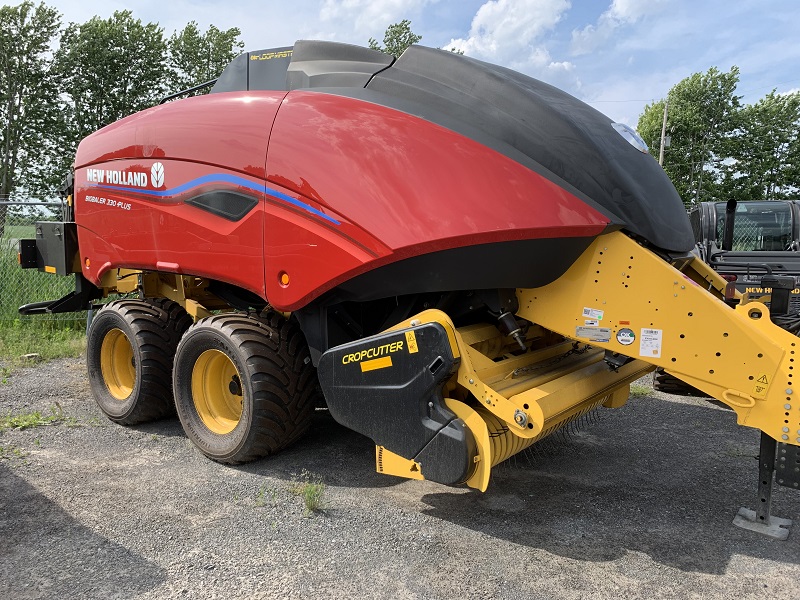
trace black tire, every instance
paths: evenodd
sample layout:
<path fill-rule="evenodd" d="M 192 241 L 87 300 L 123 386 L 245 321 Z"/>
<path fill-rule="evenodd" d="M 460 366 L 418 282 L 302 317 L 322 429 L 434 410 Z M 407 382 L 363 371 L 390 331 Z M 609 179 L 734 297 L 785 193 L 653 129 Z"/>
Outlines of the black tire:
<path fill-rule="evenodd" d="M 319 387 L 315 369 L 312 365 L 307 344 L 299 325 L 275 312 L 260 315 L 226 314 L 213 316 L 199 321 L 185 334 L 176 352 L 173 385 L 177 411 L 185 432 L 200 451 L 213 460 L 228 464 L 239 464 L 272 454 L 290 445 L 304 434 L 309 428 Z"/>
<path fill-rule="evenodd" d="M 181 336 L 191 323 L 191 318 L 177 303 L 164 299 L 119 300 L 108 303 L 94 317 L 87 335 L 87 364 L 91 389 L 96 402 L 109 419 L 122 425 L 132 425 L 175 415 L 171 384 L 173 356 Z"/>
<path fill-rule="evenodd" d="M 653 386 L 655 390 L 671 394 L 707 398 L 711 396 L 698 389 L 667 373 L 660 367 L 653 372 Z"/>

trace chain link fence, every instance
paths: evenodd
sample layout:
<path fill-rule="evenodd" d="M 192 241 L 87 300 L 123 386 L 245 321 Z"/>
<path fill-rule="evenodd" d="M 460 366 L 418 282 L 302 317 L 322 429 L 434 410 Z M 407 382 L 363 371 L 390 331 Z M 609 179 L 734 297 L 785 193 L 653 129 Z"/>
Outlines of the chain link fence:
<path fill-rule="evenodd" d="M 7 326 L 15 322 L 23 322 L 35 320 L 49 320 L 57 323 L 62 322 L 65 326 L 80 327 L 85 323 L 85 314 L 75 313 L 50 314 L 30 316 L 19 315 L 18 308 L 24 304 L 61 298 L 74 289 L 74 278 L 42 273 L 35 269 L 22 269 L 18 263 L 18 240 L 26 238 L 35 238 L 35 221 L 62 220 L 63 204 L 56 202 L 51 203 L 35 202 L 13 202 L 0 199 L 0 298 L 0 326 Z"/>

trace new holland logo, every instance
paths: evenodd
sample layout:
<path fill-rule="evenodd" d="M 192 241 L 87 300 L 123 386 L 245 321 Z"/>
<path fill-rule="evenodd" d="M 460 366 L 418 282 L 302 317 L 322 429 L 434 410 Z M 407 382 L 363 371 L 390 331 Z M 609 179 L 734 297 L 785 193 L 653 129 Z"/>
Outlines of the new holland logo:
<path fill-rule="evenodd" d="M 164 171 L 164 167 L 162 163 L 157 162 L 152 165 L 151 170 L 151 183 L 154 188 L 161 188 L 164 184 L 165 175 Z"/>

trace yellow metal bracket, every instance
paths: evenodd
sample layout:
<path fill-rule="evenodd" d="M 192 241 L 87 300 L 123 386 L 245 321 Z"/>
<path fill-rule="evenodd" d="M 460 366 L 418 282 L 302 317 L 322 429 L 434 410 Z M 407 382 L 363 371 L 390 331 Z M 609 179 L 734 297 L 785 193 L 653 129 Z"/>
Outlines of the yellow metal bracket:
<path fill-rule="evenodd" d="M 740 424 L 760 429 L 778 441 L 800 445 L 800 404 L 795 397 L 794 375 L 799 338 L 770 322 L 768 307 L 758 302 L 740 304 L 734 310 L 718 298 L 726 283 L 697 259 L 684 258 L 675 266 L 643 247 L 621 232 L 614 232 L 598 238 L 561 278 L 541 288 L 518 290 L 519 316 L 573 339 L 659 366 L 735 409 Z"/>
<path fill-rule="evenodd" d="M 510 429 L 518 436 L 524 438 L 533 438 L 541 433 L 544 422 L 544 416 L 537 403 L 514 402 L 496 392 L 479 378 L 473 361 L 483 359 L 490 364 L 494 363 L 473 350 L 465 344 L 460 334 L 448 316 L 442 311 L 431 309 L 422 312 L 413 317 L 394 326 L 389 331 L 398 330 L 434 322 L 439 324 L 446 330 L 454 357 L 460 359 L 457 376 L 457 383 L 468 391 L 487 409 L 509 425 Z"/>

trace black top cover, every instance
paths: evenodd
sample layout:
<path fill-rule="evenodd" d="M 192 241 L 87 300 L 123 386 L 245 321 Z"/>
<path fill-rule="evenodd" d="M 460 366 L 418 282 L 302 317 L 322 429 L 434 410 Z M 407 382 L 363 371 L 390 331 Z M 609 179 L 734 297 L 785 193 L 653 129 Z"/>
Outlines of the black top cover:
<path fill-rule="evenodd" d="M 373 50 L 331 42 L 297 41 L 292 58 L 277 61 L 274 54 L 293 50 L 285 48 L 242 55 L 229 65 L 212 91 L 231 91 L 235 89 L 281 89 L 316 88 L 324 92 L 352 96 L 418 116 L 466 136 L 509 157 L 560 185 L 609 217 L 611 222 L 663 250 L 684 253 L 694 248 L 693 235 L 684 206 L 672 183 L 653 157 L 636 149 L 613 128 L 610 118 L 559 89 L 509 69 L 437 49 L 411 45 L 398 60 Z M 281 77 L 285 78 L 282 87 L 264 87 L 254 72 L 254 64 L 271 75 L 271 86 Z M 230 82 L 236 80 L 239 86 L 246 77 L 251 87 L 237 87 Z M 246 56 L 244 68 L 237 63 Z"/>

